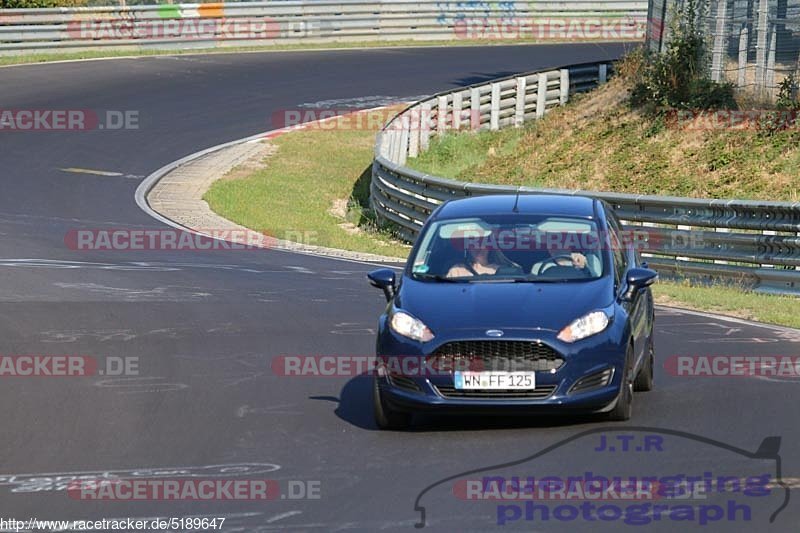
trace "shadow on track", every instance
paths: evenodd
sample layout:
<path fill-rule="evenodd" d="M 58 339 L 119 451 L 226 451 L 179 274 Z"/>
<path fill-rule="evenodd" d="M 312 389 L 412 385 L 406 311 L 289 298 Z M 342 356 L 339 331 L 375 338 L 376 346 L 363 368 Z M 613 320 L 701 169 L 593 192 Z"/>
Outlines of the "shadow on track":
<path fill-rule="evenodd" d="M 502 416 L 482 415 L 437 415 L 425 413 L 415 416 L 413 425 L 409 432 L 458 431 L 473 431 L 530 428 L 553 428 L 598 423 L 602 421 L 599 416 L 587 415 L 565 415 L 551 416 L 533 415 L 529 416 L 521 415 Z M 349 380 L 342 389 L 339 398 L 328 396 L 311 396 L 310 399 L 337 403 L 335 414 L 341 419 L 361 429 L 377 431 L 372 412 L 372 376 L 363 374 Z"/>

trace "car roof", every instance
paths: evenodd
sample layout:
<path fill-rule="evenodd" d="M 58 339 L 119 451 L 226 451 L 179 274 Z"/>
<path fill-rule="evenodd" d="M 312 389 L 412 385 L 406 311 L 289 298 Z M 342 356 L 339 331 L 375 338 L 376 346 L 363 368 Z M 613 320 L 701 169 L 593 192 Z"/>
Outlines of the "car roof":
<path fill-rule="evenodd" d="M 437 219 L 443 219 L 502 214 L 556 215 L 587 218 L 595 218 L 595 199 L 583 196 L 576 196 L 545 194 L 520 194 L 518 200 L 516 194 L 503 194 L 472 197 L 450 201 L 443 205 L 437 213 Z M 516 204 L 517 210 L 513 211 Z"/>

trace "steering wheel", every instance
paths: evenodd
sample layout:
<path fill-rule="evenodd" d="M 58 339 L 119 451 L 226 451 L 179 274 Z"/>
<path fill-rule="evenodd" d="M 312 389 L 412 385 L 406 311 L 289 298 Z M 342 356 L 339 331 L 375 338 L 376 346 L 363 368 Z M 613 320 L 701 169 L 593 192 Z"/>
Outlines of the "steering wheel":
<path fill-rule="evenodd" d="M 555 256 L 553 256 L 543 261 L 541 266 L 539 269 L 540 274 L 544 273 L 546 270 L 555 266 L 568 266 L 575 267 L 571 254 L 562 254 Z M 566 261 L 570 264 L 561 264 L 560 261 Z"/>

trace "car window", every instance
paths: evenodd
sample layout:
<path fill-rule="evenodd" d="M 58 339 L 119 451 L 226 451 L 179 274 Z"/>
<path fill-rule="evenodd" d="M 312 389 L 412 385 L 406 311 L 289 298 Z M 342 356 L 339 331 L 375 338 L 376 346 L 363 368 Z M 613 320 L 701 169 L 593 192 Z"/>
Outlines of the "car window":
<path fill-rule="evenodd" d="M 423 280 L 442 280 L 470 282 L 489 281 L 576 281 L 599 278 L 604 275 L 601 234 L 595 221 L 587 218 L 537 215 L 504 214 L 498 215 L 435 221 L 428 226 L 422 236 L 410 267 L 410 273 L 413 278 Z"/>

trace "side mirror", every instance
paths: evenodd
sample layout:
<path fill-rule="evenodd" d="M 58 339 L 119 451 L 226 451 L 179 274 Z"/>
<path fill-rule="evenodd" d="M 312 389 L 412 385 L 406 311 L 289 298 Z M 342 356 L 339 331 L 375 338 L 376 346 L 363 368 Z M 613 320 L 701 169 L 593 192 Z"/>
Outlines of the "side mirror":
<path fill-rule="evenodd" d="M 382 289 L 387 300 L 388 301 L 394 297 L 396 287 L 395 286 L 396 279 L 395 272 L 390 269 L 379 269 L 369 273 L 367 276 L 372 286 Z"/>
<path fill-rule="evenodd" d="M 658 273 L 655 271 L 648 268 L 633 268 L 628 271 L 626 279 L 628 287 L 627 291 L 624 297 L 627 300 L 632 300 L 636 293 L 643 289 L 652 285 L 658 278 Z"/>

